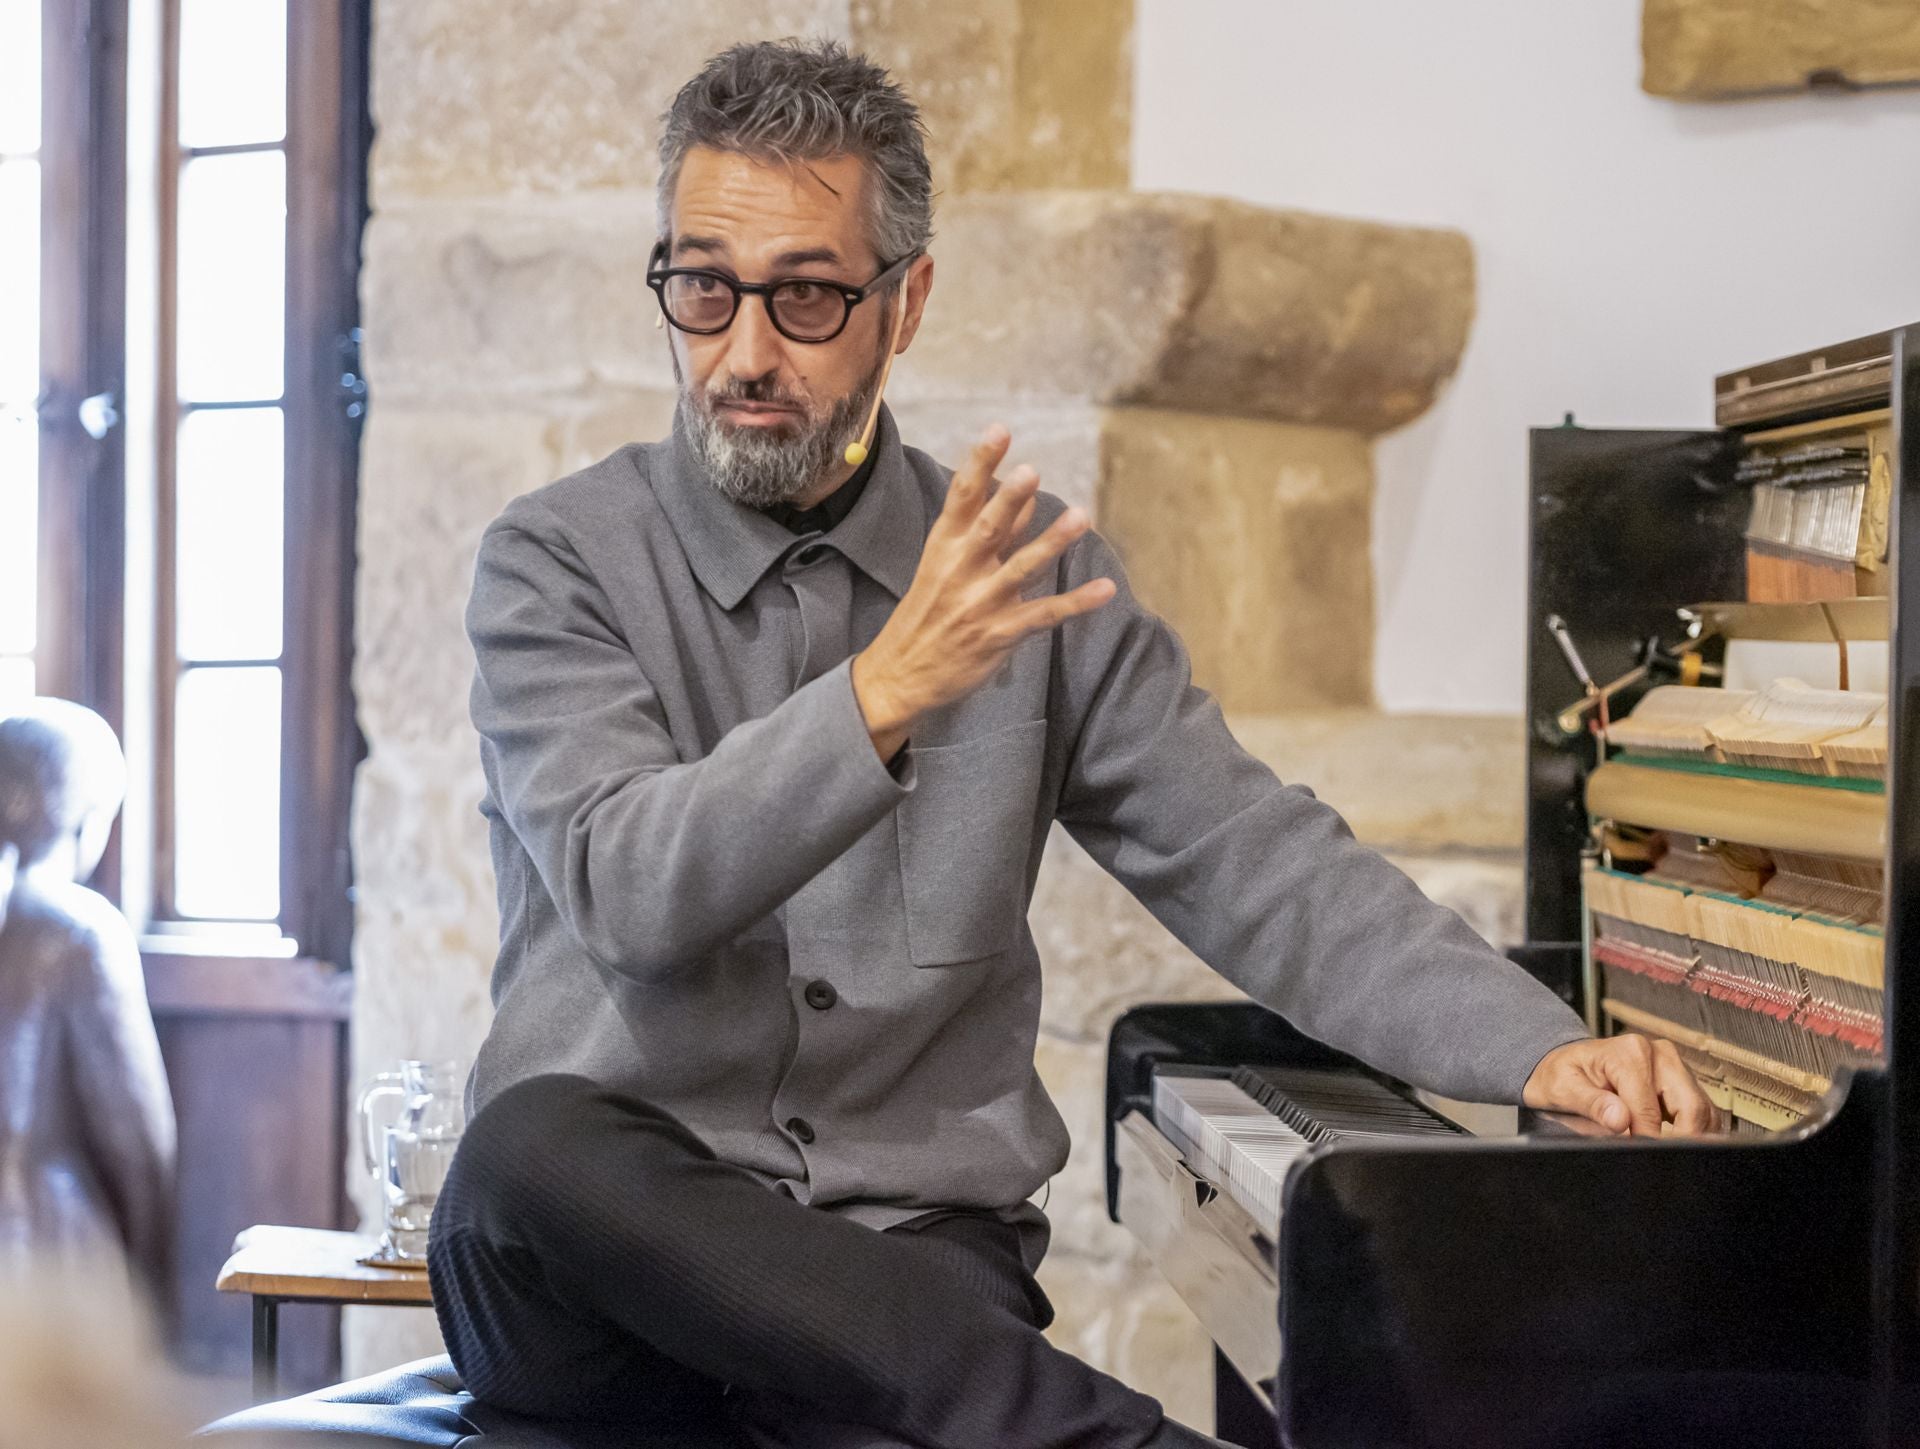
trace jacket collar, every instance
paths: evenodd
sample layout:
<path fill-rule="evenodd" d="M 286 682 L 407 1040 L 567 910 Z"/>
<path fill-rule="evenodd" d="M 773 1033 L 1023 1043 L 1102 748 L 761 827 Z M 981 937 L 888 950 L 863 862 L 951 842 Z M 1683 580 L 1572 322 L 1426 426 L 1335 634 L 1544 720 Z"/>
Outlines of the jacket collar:
<path fill-rule="evenodd" d="M 737 607 L 764 574 L 799 542 L 792 533 L 757 510 L 731 501 L 711 485 L 688 440 L 683 408 L 676 410 L 672 436 L 652 451 L 654 489 L 699 582 L 725 610 Z M 898 598 L 905 594 L 917 566 L 927 527 L 920 491 L 912 480 L 891 414 L 883 405 L 874 441 L 874 470 L 852 513 L 822 539 Z"/>

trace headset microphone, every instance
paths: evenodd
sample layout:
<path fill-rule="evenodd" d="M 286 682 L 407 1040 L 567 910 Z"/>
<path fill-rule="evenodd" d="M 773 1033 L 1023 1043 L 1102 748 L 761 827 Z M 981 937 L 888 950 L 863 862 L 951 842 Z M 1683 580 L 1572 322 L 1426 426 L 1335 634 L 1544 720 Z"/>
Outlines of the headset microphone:
<path fill-rule="evenodd" d="M 858 440 L 848 444 L 843 455 L 845 463 L 856 468 L 863 464 L 868 457 L 877 423 L 878 413 L 904 322 L 907 290 L 903 280 L 900 289 L 900 304 L 893 323 L 889 347 L 879 385 L 869 411 L 869 416 Z"/>

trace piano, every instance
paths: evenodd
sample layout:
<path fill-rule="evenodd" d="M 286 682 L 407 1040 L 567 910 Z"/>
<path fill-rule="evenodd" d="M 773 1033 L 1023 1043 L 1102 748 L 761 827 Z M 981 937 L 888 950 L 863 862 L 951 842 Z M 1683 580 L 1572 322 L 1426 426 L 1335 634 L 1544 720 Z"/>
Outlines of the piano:
<path fill-rule="evenodd" d="M 1106 1098 L 1107 1201 L 1215 1340 L 1216 1434 L 1248 1449 L 1638 1445 L 1878 1447 L 1920 1442 L 1920 899 L 1920 324 L 1717 378 L 1715 430 L 1538 429 L 1531 436 L 1526 942 L 1510 954 L 1602 1031 L 1650 1030 L 1677 1043 L 1736 1129 L 1708 1139 L 1630 1140 L 1523 1110 L 1518 1133 L 1493 1131 L 1311 1039 L 1252 1003 L 1145 1005 L 1122 1015 L 1110 1033 Z M 1731 687 L 1764 653 L 1749 640 L 1837 658 L 1840 689 L 1884 665 L 1885 766 L 1842 767 L 1838 732 L 1753 725 L 1773 695 Z M 1722 686 L 1722 698 L 1677 697 L 1703 718 L 1729 706 L 1698 749 L 1622 751 L 1607 732 L 1663 687 Z M 1730 743 L 1749 734 L 1785 739 L 1801 758 L 1763 769 Z M 1795 953 L 1802 934 L 1848 948 L 1849 983 L 1830 981 L 1825 956 Z M 1829 519 L 1811 532 L 1790 528 L 1795 504 Z"/>

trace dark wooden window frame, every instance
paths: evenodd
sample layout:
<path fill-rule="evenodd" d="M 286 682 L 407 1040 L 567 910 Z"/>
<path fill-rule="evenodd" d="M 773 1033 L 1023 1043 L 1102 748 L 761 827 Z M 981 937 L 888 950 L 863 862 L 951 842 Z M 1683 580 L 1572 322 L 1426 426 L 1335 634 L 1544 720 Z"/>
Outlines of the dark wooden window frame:
<path fill-rule="evenodd" d="M 361 239 L 367 217 L 365 165 L 371 139 L 368 66 L 371 0 L 293 0 L 289 7 L 288 286 L 289 303 L 286 384 L 288 478 L 298 481 L 287 500 L 286 636 L 283 656 L 282 925 L 308 956 L 348 966 L 353 924 L 349 822 L 354 771 L 364 752 L 351 689 L 358 457 L 367 396 L 360 361 L 358 287 Z"/>
<path fill-rule="evenodd" d="M 80 403 L 94 397 L 123 412 L 126 378 L 128 0 L 43 0 L 45 117 L 42 151 L 42 357 L 38 689 L 87 703 L 125 736 L 129 710 L 151 711 L 154 779 L 151 899 L 130 900 L 122 893 L 117 840 L 94 883 L 168 938 L 164 961 L 191 953 L 194 930 L 170 921 L 174 558 L 172 541 L 176 220 L 178 0 L 160 0 L 162 59 L 159 180 L 158 495 L 153 699 L 126 698 L 126 437 L 117 424 L 95 439 L 80 422 Z M 289 0 L 287 178 L 286 480 L 281 802 L 281 929 L 306 958 L 347 968 L 353 939 L 349 821 L 352 775 L 362 752 L 351 692 L 353 562 L 358 443 L 366 395 L 359 368 L 357 280 L 370 126 L 366 101 L 370 0 Z"/>
<path fill-rule="evenodd" d="M 126 0 L 43 0 L 43 95 L 41 253 L 41 355 L 37 691 L 85 702 L 121 731 L 126 718 L 122 679 L 124 597 L 124 431 L 116 422 L 124 398 L 126 190 Z M 81 422 L 82 403 L 97 396 L 115 411 L 115 423 L 96 439 Z M 118 875 L 111 867 L 97 883 L 113 894 Z"/>

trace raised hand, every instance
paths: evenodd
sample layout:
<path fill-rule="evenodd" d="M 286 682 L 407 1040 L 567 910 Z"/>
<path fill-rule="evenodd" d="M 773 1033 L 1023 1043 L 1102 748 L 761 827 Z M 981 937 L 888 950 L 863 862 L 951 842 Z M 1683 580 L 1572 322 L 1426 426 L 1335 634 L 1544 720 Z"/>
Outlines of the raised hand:
<path fill-rule="evenodd" d="M 1070 508 L 1029 543 L 1013 547 L 1033 519 L 1038 472 L 1022 464 L 996 485 L 994 470 L 1005 457 L 1011 436 L 997 424 L 986 432 L 954 477 L 943 507 L 930 533 L 913 582 L 874 641 L 853 660 L 851 681 L 871 737 L 881 759 L 891 759 L 925 714 L 969 693 L 992 675 L 1008 653 L 1025 638 L 1104 605 L 1114 597 L 1115 583 L 1103 577 L 1064 593 L 1023 600 L 1022 584 L 1062 555 L 1090 526 L 1084 511 Z"/>

